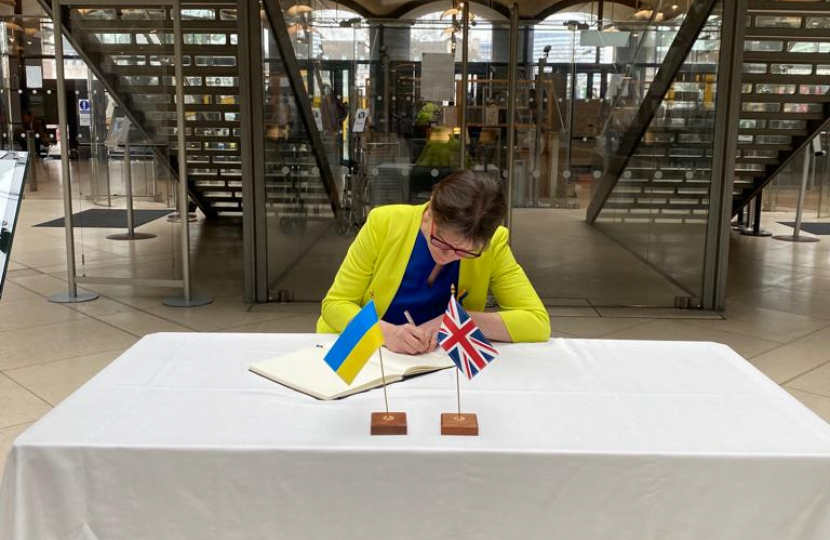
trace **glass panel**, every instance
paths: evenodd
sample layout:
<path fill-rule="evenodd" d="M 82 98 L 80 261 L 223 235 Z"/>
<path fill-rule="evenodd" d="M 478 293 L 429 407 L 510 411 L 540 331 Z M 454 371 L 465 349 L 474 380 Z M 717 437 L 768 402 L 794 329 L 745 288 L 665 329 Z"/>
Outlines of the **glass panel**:
<path fill-rule="evenodd" d="M 810 64 L 771 64 L 771 73 L 775 74 L 790 75 L 808 75 L 812 74 L 813 66 Z"/>
<path fill-rule="evenodd" d="M 769 125 L 770 129 L 806 129 L 806 121 L 802 120 L 769 120 Z"/>
<path fill-rule="evenodd" d="M 830 17 L 806 17 L 806 28 L 830 28 Z"/>
<path fill-rule="evenodd" d="M 830 92 L 830 85 L 800 85 L 800 94 L 825 94 Z"/>
<path fill-rule="evenodd" d="M 701 298 L 703 282 L 703 270 L 714 138 L 713 124 L 720 36 L 720 11 L 722 4 L 718 2 L 701 35 L 707 39 L 700 39 L 697 45 L 706 51 L 706 55 L 689 54 L 680 69 L 678 78 L 667 95 L 604 206 L 597 220 L 597 228 L 658 270 L 646 280 L 646 269 L 637 275 L 621 274 L 615 269 L 616 279 L 624 279 L 644 291 L 643 301 L 653 305 L 672 305 L 676 297 Z M 780 50 L 782 44 L 778 42 L 747 42 L 747 50 Z M 745 119 L 741 124 L 742 129 L 760 128 L 763 123 Z M 760 65 L 744 65 L 745 71 L 762 72 Z M 752 142 L 753 135 L 741 134 L 740 142 Z M 662 120 L 668 117 L 674 119 L 668 132 Z M 682 89 L 682 100 L 677 99 L 678 89 Z M 764 109 L 769 104 L 756 104 Z"/>
<path fill-rule="evenodd" d="M 823 113 L 823 105 L 819 103 L 805 103 L 801 104 L 797 103 L 787 103 L 783 105 L 783 112 L 792 113 Z"/>
<path fill-rule="evenodd" d="M 777 103 L 765 103 L 744 102 L 742 105 L 742 111 L 763 112 L 778 112 L 781 108 L 781 104 Z"/>
<path fill-rule="evenodd" d="M 95 65 L 86 66 L 71 48 L 65 63 L 66 71 L 81 63 L 84 77 L 66 82 L 71 95 L 68 101 L 68 133 L 54 135 L 67 148 L 72 159 L 73 206 L 75 212 L 104 208 L 126 213 L 130 198 L 136 213 L 152 209 L 162 218 L 171 212 L 176 202 L 175 143 L 175 88 L 162 83 L 174 73 L 172 34 L 162 23 L 169 17 L 169 9 L 161 5 L 123 8 L 115 3 L 95 9 L 67 7 L 67 29 L 85 52 L 95 59 Z M 142 227 L 141 231 L 168 236 L 163 242 L 160 238 L 143 240 L 139 252 L 135 244 L 108 239 L 107 235 L 129 231 L 88 228 L 76 228 L 78 273 L 90 277 L 123 278 L 128 285 L 132 279 L 181 279 L 181 252 L 171 240 L 177 236 L 180 225 L 155 220 Z M 55 158 L 58 144 L 47 150 Z M 151 260 L 137 259 L 152 252 Z M 114 257 L 104 257 L 101 253 L 113 253 Z M 92 290 L 104 286 L 88 285 Z"/>
<path fill-rule="evenodd" d="M 791 214 L 777 217 L 780 221 L 793 221 L 798 204 L 799 191 L 803 181 L 805 154 L 812 153 L 812 145 L 808 145 L 793 157 L 765 190 L 764 197 L 769 210 Z M 827 159 L 814 160 L 810 155 L 810 166 L 808 170 L 803 215 L 803 219 L 824 218 L 830 214 L 830 171 Z M 818 135 L 824 150 L 830 149 L 830 134 L 825 132 Z"/>
<path fill-rule="evenodd" d="M 0 151 L 0 299 L 2 295 L 2 291 L 11 255 L 15 230 L 21 202 L 23 198 L 23 192 L 27 162 L 36 157 L 7 151 Z"/>
<path fill-rule="evenodd" d="M 755 88 L 757 93 L 774 94 L 794 94 L 796 91 L 796 84 L 756 84 Z"/>
<path fill-rule="evenodd" d="M 794 28 L 798 28 L 801 27 L 802 19 L 801 17 L 789 16 L 782 16 L 778 15 L 774 16 L 763 16 L 759 15 L 755 17 L 755 26 L 760 27 Z"/>
<path fill-rule="evenodd" d="M 682 21 L 682 12 L 668 20 L 637 20 L 617 5 L 617 16 L 606 2 L 605 21 L 598 21 L 587 3 L 538 23 L 522 23 L 518 93 L 507 97 L 509 34 L 507 21 L 496 11 L 478 3 L 470 5 L 475 18 L 468 45 L 463 42 L 459 15 L 432 4 L 420 5 L 398 21 L 368 21 L 341 6 L 312 0 L 302 8 L 286 2 L 283 9 L 307 97 L 321 128 L 322 148 L 313 150 L 298 111 L 298 98 L 288 84 L 287 69 L 265 22 L 263 46 L 266 186 L 267 190 L 268 280 L 272 298 L 319 301 L 328 289 L 345 252 L 370 209 L 384 204 L 424 202 L 434 184 L 461 165 L 504 179 L 507 171 L 508 104 L 514 99 L 517 110 L 512 236 L 513 250 L 539 292 L 550 303 L 581 301 L 582 305 L 643 304 L 673 305 L 679 288 L 641 259 L 640 247 L 626 251 L 596 228 L 589 228 L 591 252 L 583 258 L 585 241 L 557 231 L 583 230 L 585 210 L 606 162 L 634 117 Z M 719 31 L 714 20 L 711 33 L 708 28 L 690 54 L 688 78 L 677 81 L 665 103 L 672 112 L 656 119 L 651 145 L 632 161 L 645 169 L 657 158 L 678 164 L 691 158 L 710 161 Z M 678 174 L 690 184 L 663 194 L 668 213 L 685 212 L 705 221 L 705 211 L 684 208 L 693 194 L 701 204 L 708 196 L 707 171 L 696 168 L 690 171 L 652 170 L 654 181 L 669 182 Z M 427 99 L 422 65 L 424 52 L 449 54 L 458 81 L 444 99 Z M 608 277 L 608 260 L 614 260 L 614 271 L 646 281 L 645 288 L 622 289 Z M 314 150 L 326 154 L 334 176 L 333 190 L 323 182 Z M 460 83 L 460 61 L 465 46 L 470 49 L 469 83 Z M 462 135 L 459 123 L 460 98 L 468 103 L 468 131 Z M 365 130 L 357 134 L 353 128 L 358 112 L 368 118 Z M 463 164 L 458 156 L 462 136 L 467 141 L 468 158 Z M 333 194 L 340 203 L 337 213 L 331 209 Z M 668 186 L 654 185 L 655 195 Z"/>
<path fill-rule="evenodd" d="M 745 50 L 748 51 L 771 52 L 778 52 L 783 51 L 783 41 L 749 40 L 745 41 Z"/>
<path fill-rule="evenodd" d="M 789 52 L 798 53 L 815 53 L 830 52 L 830 43 L 820 42 L 790 42 L 787 49 Z"/>

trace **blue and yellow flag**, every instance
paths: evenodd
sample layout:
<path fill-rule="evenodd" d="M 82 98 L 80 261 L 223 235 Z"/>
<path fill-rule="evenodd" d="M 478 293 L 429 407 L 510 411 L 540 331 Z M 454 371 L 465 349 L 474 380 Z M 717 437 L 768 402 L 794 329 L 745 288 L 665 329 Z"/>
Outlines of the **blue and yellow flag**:
<path fill-rule="evenodd" d="M 372 355 L 384 342 L 383 336 L 375 307 L 374 300 L 370 300 L 349 323 L 325 357 L 326 362 L 347 384 L 351 384 Z"/>

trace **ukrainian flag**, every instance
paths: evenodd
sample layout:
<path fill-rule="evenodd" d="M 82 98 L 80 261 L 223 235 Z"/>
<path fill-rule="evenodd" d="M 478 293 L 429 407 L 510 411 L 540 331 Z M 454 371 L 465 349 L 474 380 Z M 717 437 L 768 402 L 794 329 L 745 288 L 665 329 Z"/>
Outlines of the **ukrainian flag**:
<path fill-rule="evenodd" d="M 350 322 L 325 357 L 326 362 L 347 384 L 351 384 L 372 355 L 384 342 L 383 336 L 375 307 L 374 300 L 370 300 Z"/>

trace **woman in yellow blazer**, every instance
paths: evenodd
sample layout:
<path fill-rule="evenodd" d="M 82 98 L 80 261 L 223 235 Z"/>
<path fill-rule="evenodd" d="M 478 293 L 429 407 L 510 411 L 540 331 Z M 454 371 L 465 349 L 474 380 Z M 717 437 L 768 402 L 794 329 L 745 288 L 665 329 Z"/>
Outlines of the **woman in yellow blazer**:
<path fill-rule="evenodd" d="M 508 244 L 508 230 L 500 225 L 508 210 L 500 181 L 468 171 L 460 171 L 450 175 L 434 187 L 431 200 L 423 205 L 391 205 L 374 209 L 351 246 L 322 304 L 322 312 L 317 324 L 317 332 L 341 332 L 373 294 L 386 344 L 392 351 L 416 354 L 434 349 L 436 335 L 450 295 L 450 285 L 455 285 L 464 307 L 488 338 L 495 341 L 530 342 L 548 341 L 550 334 L 549 315 L 523 270 L 516 261 Z M 488 291 L 492 292 L 500 308 L 499 312 L 484 312 Z M 404 312 L 408 312 L 417 326 L 407 323 Z"/>

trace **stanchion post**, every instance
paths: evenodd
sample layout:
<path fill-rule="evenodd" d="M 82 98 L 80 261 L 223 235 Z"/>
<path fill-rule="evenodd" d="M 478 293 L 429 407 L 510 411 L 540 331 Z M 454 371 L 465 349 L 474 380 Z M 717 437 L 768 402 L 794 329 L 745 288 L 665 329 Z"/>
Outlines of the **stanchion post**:
<path fill-rule="evenodd" d="M 761 229 L 762 203 L 762 196 L 763 192 L 761 190 L 754 199 L 754 206 L 751 214 L 747 212 L 749 216 L 748 223 L 740 228 L 740 233 L 745 236 L 762 237 L 767 237 L 772 236 L 772 233 Z"/>
<path fill-rule="evenodd" d="M 134 211 L 134 205 L 132 179 L 132 164 L 131 153 L 130 130 L 131 125 L 129 119 L 124 119 L 125 138 L 123 149 L 122 174 L 124 180 L 126 204 L 127 233 L 108 235 L 107 238 L 114 240 L 138 240 L 156 238 L 155 234 L 135 232 Z"/>
<path fill-rule="evenodd" d="M 78 292 L 76 280 L 74 234 L 72 212 L 72 202 L 71 179 L 69 161 L 69 137 L 67 117 L 66 88 L 65 84 L 62 17 L 63 13 L 60 0 L 52 0 L 55 40 L 54 40 L 56 75 L 57 79 L 56 86 L 57 91 L 61 158 L 62 184 L 64 202 L 65 222 L 65 231 L 67 254 L 67 291 L 50 295 L 49 301 L 55 303 L 79 303 L 93 300 L 98 298 L 97 294 L 89 292 Z"/>
<path fill-rule="evenodd" d="M 802 181 L 800 186 L 796 212 L 796 218 L 794 226 L 794 233 L 791 235 L 777 235 L 772 238 L 783 241 L 807 243 L 819 242 L 819 239 L 814 237 L 801 237 L 800 232 L 802 221 L 803 208 L 806 197 L 806 191 L 808 180 L 810 174 L 811 154 L 810 149 L 804 148 L 804 158 L 802 173 Z"/>
<path fill-rule="evenodd" d="M 189 223 L 188 208 L 187 163 L 185 131 L 183 52 L 183 41 L 181 19 L 181 0 L 172 1 L 175 67 L 178 161 L 179 213 L 181 220 L 181 258 L 183 281 L 183 297 L 168 298 L 163 301 L 164 305 L 172 307 L 193 307 L 205 305 L 212 303 L 212 299 L 201 297 L 193 297 L 191 287 L 190 252 Z"/>
<path fill-rule="evenodd" d="M 33 130 L 26 130 L 27 150 L 30 162 L 28 182 L 29 191 L 34 192 L 38 192 L 37 161 L 38 156 L 37 154 L 35 142 L 35 135 Z"/>

